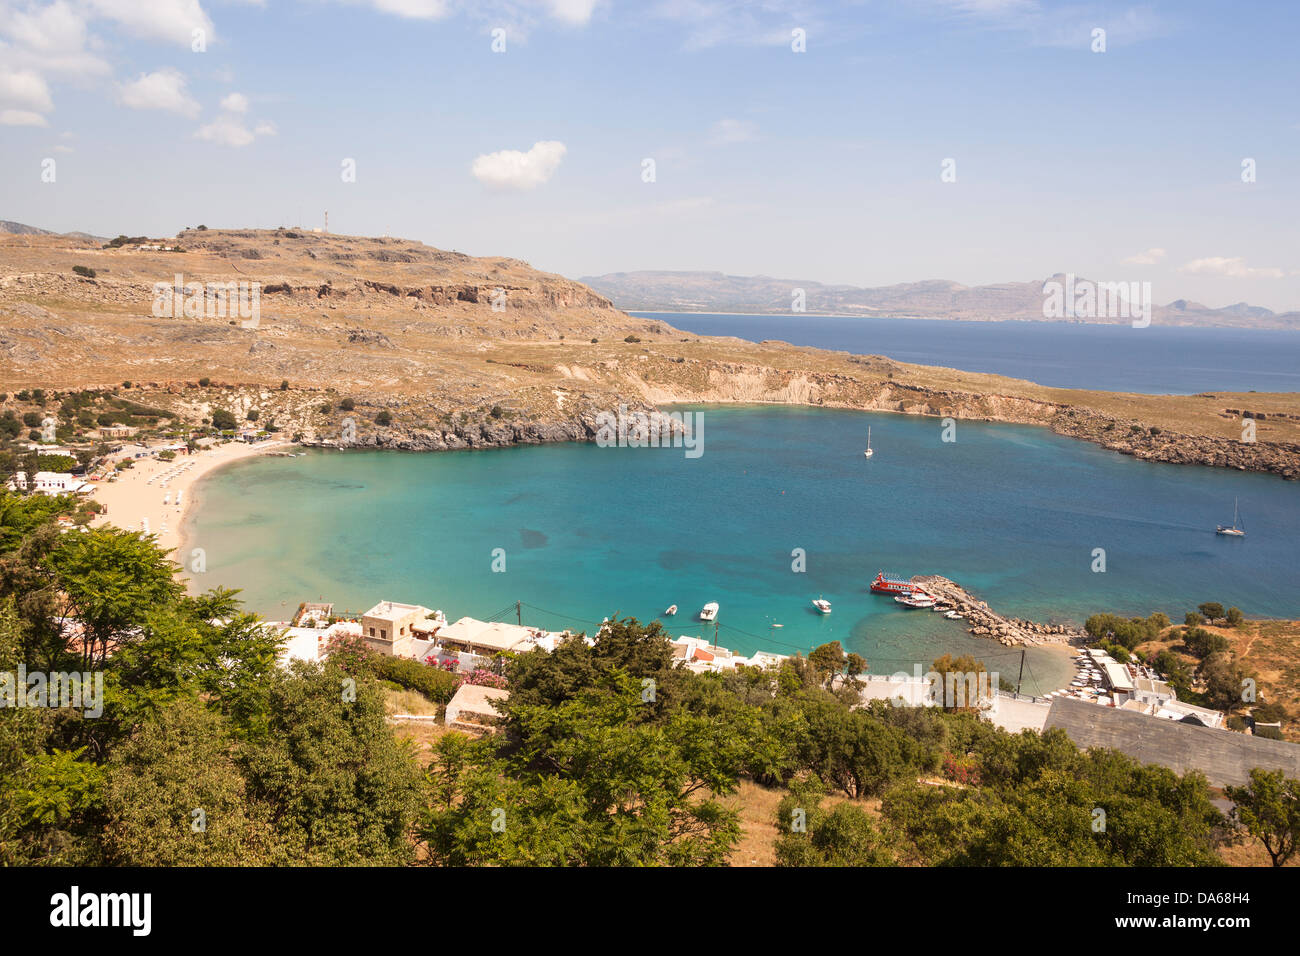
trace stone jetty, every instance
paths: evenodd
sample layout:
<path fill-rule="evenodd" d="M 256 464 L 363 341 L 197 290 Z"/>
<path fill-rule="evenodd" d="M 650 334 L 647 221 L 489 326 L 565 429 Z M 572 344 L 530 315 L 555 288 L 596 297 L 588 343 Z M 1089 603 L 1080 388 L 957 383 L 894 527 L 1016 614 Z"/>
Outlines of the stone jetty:
<path fill-rule="evenodd" d="M 910 581 L 961 614 L 965 620 L 972 635 L 992 638 L 1007 646 L 1029 646 L 1055 643 L 1068 644 L 1084 640 L 1088 636 L 1081 628 L 1064 624 L 1047 624 L 1003 616 L 990 608 L 987 603 L 976 598 L 954 581 L 938 575 L 917 575 Z"/>

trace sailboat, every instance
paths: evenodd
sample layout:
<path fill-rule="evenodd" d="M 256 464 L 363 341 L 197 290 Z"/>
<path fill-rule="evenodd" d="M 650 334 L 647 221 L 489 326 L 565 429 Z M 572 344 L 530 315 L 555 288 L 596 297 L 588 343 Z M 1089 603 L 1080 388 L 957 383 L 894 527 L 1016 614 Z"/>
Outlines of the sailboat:
<path fill-rule="evenodd" d="M 870 443 L 870 435 L 871 429 L 869 425 L 868 432 L 868 437 L 866 450 L 864 452 L 864 457 L 868 458 L 872 457 L 874 453 Z"/>
<path fill-rule="evenodd" d="M 1246 532 L 1238 526 L 1238 510 L 1237 499 L 1234 497 L 1234 516 L 1233 525 L 1229 526 L 1218 525 L 1215 532 L 1220 535 L 1231 536 L 1245 536 Z"/>

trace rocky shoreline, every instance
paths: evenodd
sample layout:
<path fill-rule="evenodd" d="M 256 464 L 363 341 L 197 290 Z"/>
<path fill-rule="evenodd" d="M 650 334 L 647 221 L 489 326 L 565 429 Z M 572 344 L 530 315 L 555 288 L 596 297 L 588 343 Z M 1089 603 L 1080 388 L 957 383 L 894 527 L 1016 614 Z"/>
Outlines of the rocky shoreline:
<path fill-rule="evenodd" d="M 1037 646 L 1047 644 L 1081 644 L 1089 640 L 1086 632 L 1074 625 L 1043 623 L 1022 619 L 1006 617 L 992 610 L 986 602 L 977 599 L 957 583 L 939 575 L 918 575 L 910 579 L 914 584 L 953 607 L 962 615 L 968 625 L 968 632 L 976 636 L 993 638 L 1006 646 Z"/>

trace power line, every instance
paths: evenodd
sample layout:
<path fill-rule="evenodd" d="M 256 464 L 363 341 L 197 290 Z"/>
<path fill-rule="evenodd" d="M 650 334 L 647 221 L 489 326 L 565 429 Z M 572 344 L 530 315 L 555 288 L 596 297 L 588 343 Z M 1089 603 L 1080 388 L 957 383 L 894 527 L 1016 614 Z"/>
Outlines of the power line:
<path fill-rule="evenodd" d="M 805 652 L 810 649 L 805 645 L 799 645 L 752 633 L 736 626 L 718 622 L 718 626 L 744 636 L 773 645 L 792 649 L 799 652 Z M 521 601 L 522 606 L 547 615 L 594 626 L 602 626 L 606 621 L 596 621 L 546 609 Z M 915 657 L 903 658 L 887 658 L 868 656 L 868 663 L 889 664 L 914 664 L 918 663 Z M 1020 651 L 1006 651 L 992 654 L 979 654 L 980 659 L 989 660 L 1020 656 Z M 700 630 L 708 625 L 701 623 L 683 625 L 672 624 L 672 630 Z M 510 604 L 493 618 L 505 615 L 515 609 L 515 604 Z"/>

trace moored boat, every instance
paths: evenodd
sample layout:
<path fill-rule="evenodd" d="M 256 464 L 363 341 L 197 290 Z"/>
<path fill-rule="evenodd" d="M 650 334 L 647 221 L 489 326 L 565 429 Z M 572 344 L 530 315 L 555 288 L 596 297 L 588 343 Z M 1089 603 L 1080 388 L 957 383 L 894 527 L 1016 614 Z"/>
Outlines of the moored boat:
<path fill-rule="evenodd" d="M 709 602 L 703 607 L 699 613 L 700 620 L 707 621 L 711 621 L 716 618 L 719 610 L 719 606 L 717 602 Z"/>
<path fill-rule="evenodd" d="M 812 601 L 812 605 L 822 614 L 829 614 L 832 610 L 831 602 L 819 597 L 819 598 Z"/>
<path fill-rule="evenodd" d="M 678 610 L 678 606 L 675 604 L 668 606 L 664 613 L 664 616 L 672 616 L 676 614 Z"/>
<path fill-rule="evenodd" d="M 877 593 L 906 594 L 910 595 L 917 588 L 911 581 L 896 575 L 887 575 L 881 570 L 870 584 L 870 590 Z"/>

